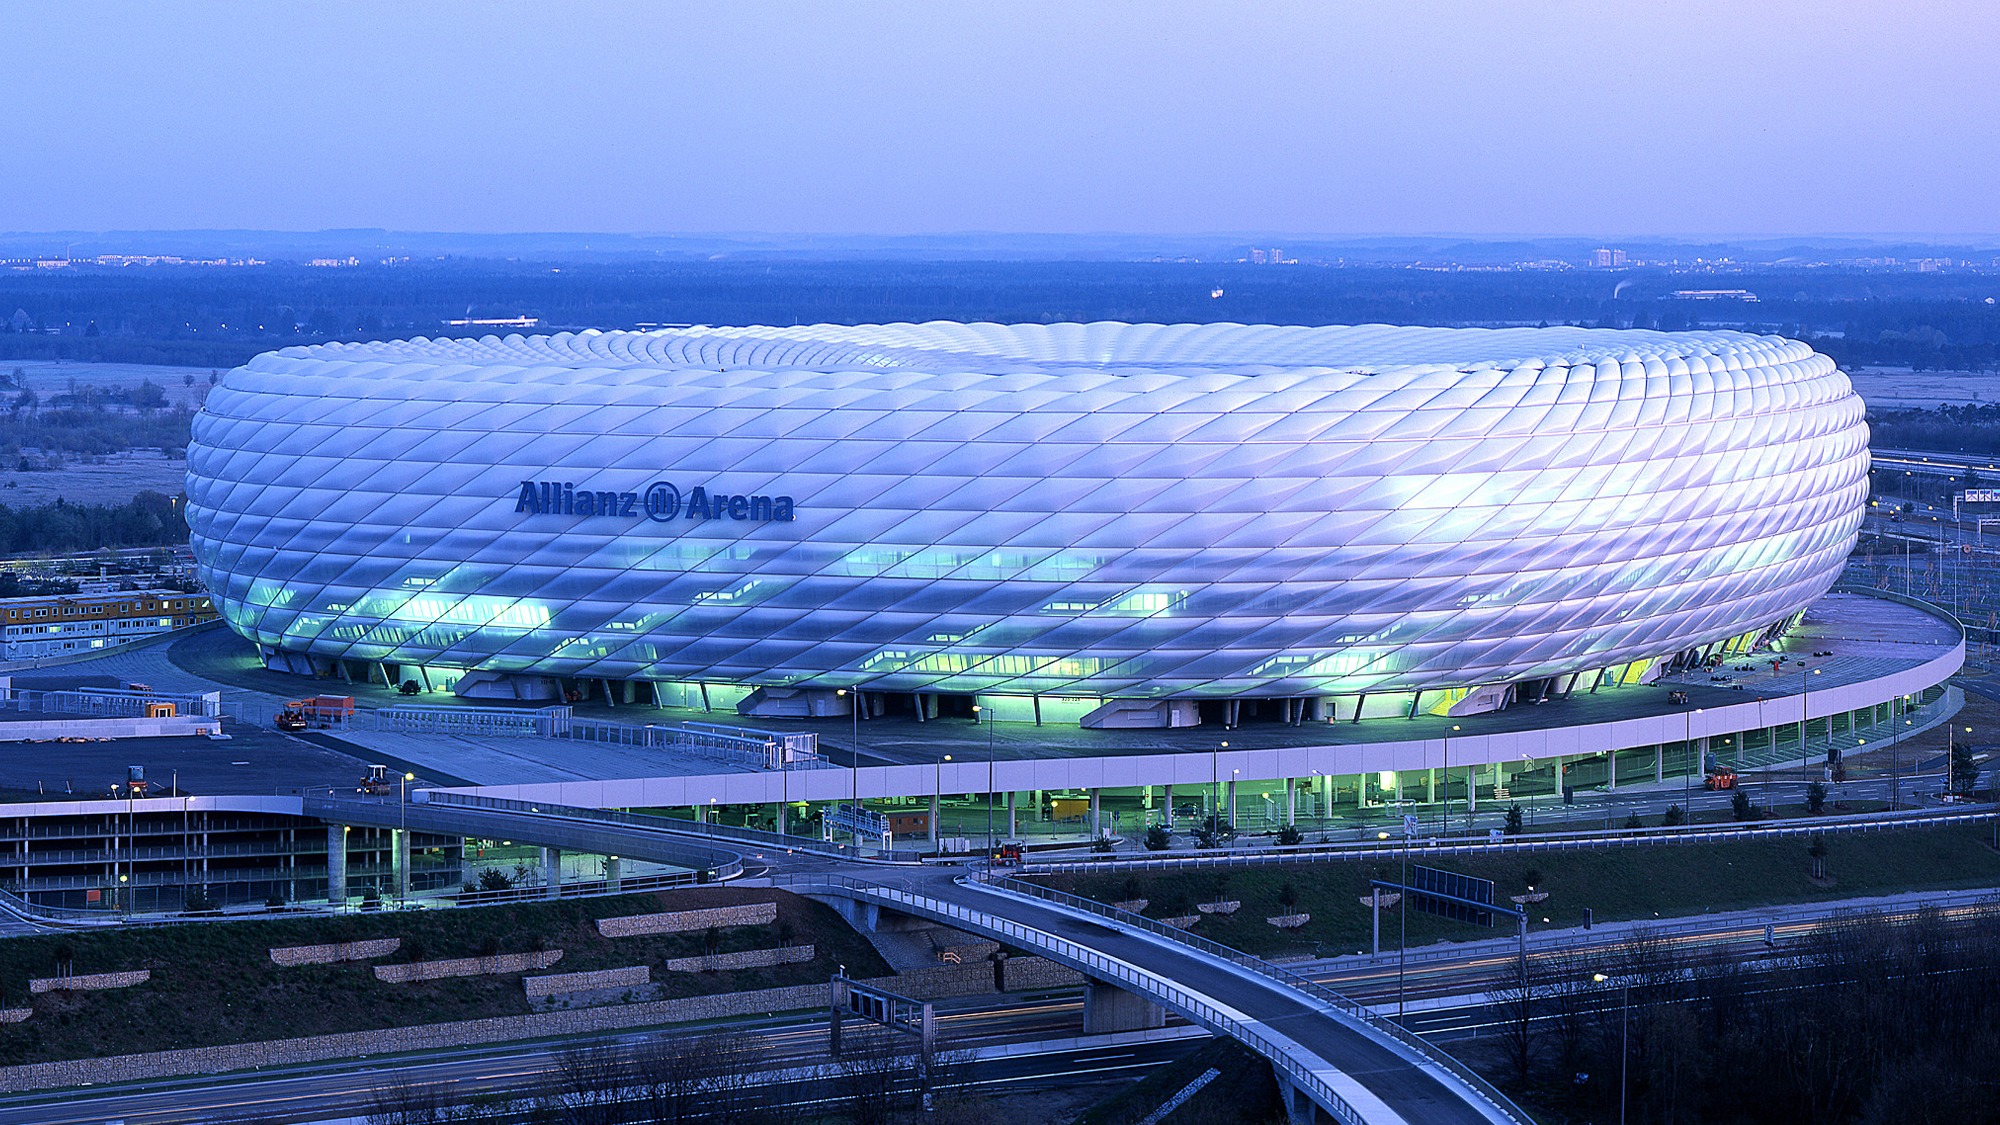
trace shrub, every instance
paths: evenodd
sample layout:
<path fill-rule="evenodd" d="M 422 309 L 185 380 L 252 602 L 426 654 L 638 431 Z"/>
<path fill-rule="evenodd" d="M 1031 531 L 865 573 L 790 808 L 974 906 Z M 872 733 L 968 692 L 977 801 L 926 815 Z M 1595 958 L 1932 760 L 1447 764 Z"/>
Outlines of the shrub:
<path fill-rule="evenodd" d="M 1827 795 L 1827 790 L 1824 784 L 1816 781 L 1807 785 L 1805 801 L 1808 814 L 1817 815 L 1824 811 Z"/>
<path fill-rule="evenodd" d="M 1149 827 L 1144 838 L 1144 846 L 1147 850 L 1156 851 L 1170 850 L 1172 838 L 1172 831 L 1165 824 L 1156 824 Z"/>
<path fill-rule="evenodd" d="M 1732 799 L 1732 810 L 1735 821 L 1749 821 L 1757 818 L 1757 814 L 1746 791 L 1739 788 L 1734 791 Z"/>
<path fill-rule="evenodd" d="M 1517 835 L 1522 833 L 1524 825 L 1524 819 L 1522 809 L 1517 803 L 1509 806 L 1506 816 L 1503 830 L 1506 835 Z"/>
<path fill-rule="evenodd" d="M 1296 845 L 1303 842 L 1303 833 L 1294 825 L 1288 824 L 1281 827 L 1277 834 L 1277 842 L 1281 845 Z"/>
<path fill-rule="evenodd" d="M 1673 804 L 1668 807 L 1663 814 L 1662 825 L 1671 827 L 1681 825 L 1686 822 L 1686 813 L 1680 804 Z"/>
<path fill-rule="evenodd" d="M 513 879 L 505 872 L 496 868 L 484 868 L 479 871 L 477 887 L 482 891 L 500 891 L 510 889 L 515 885 Z"/>

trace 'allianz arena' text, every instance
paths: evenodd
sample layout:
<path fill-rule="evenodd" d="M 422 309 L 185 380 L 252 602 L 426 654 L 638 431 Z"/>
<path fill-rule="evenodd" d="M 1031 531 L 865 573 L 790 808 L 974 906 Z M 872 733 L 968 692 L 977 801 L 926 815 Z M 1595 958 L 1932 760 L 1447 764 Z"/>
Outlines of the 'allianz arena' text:
<path fill-rule="evenodd" d="M 1590 671 L 1633 682 L 1689 650 L 1781 624 L 1832 586 L 1861 522 L 1869 463 L 1862 404 L 1831 360 L 1792 340 L 1719 332 L 1205 325 L 929 325 L 722 328 L 316 346 L 263 355 L 225 377 L 194 424 L 188 507 L 199 568 L 222 614 L 274 663 L 360 661 L 464 675 L 464 687 L 568 679 L 706 686 L 742 697 L 832 696 L 834 689 L 943 695 L 1046 702 L 1081 719 L 1108 700 L 1263 698 L 1419 701 L 1425 710 L 1495 706 L 1525 685 Z"/>

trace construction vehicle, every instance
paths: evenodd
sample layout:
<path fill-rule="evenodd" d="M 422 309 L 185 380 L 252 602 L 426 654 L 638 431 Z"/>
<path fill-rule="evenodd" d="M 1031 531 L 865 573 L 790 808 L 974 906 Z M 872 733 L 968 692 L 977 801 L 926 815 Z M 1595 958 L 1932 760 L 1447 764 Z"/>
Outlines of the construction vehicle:
<path fill-rule="evenodd" d="M 1708 768 L 1704 781 L 1704 788 L 1711 791 L 1730 790 L 1737 788 L 1738 779 L 1734 769 L 1723 764 Z"/>
<path fill-rule="evenodd" d="M 368 771 L 361 779 L 357 791 L 364 795 L 386 795 L 393 791 L 396 781 L 388 775 L 388 766 L 381 764 L 371 764 L 367 767 Z"/>
<path fill-rule="evenodd" d="M 133 765 L 128 767 L 125 791 L 126 796 L 141 797 L 148 794 L 150 783 L 145 779 L 143 766 Z"/>
<path fill-rule="evenodd" d="M 301 732 L 308 729 L 309 721 L 305 712 L 295 706 L 289 704 L 275 715 L 273 725 L 277 730 L 285 732 Z"/>
<path fill-rule="evenodd" d="M 993 866 L 1000 867 L 1017 867 L 1022 864 L 1024 855 L 1024 845 L 1017 841 L 1007 841 L 999 844 L 992 857 Z"/>
<path fill-rule="evenodd" d="M 314 696 L 299 700 L 288 701 L 280 713 L 294 712 L 305 722 L 306 726 L 323 728 L 332 726 L 343 725 L 353 717 L 355 710 L 354 697 Z M 305 726 L 293 727 L 279 726 L 284 730 L 304 730 Z"/>

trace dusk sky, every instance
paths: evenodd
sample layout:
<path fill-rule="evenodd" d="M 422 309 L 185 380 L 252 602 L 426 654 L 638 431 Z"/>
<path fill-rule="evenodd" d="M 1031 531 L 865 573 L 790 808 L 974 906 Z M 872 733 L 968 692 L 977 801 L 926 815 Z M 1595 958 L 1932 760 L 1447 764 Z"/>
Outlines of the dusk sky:
<path fill-rule="evenodd" d="M 807 232 L 894 234 L 938 232 L 1718 234 L 1993 233 L 2000 176 L 2000 5 L 1958 2 L 1708 2 L 994 3 L 597 3 L 77 4 L 59 0 L 4 8 L 7 176 L 0 190 L 0 230 L 374 227 L 434 231 Z"/>

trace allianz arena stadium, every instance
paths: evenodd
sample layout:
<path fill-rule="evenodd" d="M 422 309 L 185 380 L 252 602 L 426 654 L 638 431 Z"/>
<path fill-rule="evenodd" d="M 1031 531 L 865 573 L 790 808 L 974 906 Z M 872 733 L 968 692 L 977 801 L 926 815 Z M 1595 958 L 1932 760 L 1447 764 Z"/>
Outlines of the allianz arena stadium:
<path fill-rule="evenodd" d="M 1443 714 L 1488 710 L 1587 675 L 1640 683 L 1713 647 L 1779 630 L 1835 583 L 1862 520 L 1869 462 L 1862 403 L 1831 360 L 1798 341 L 1728 332 L 1122 324 L 744 327 L 327 345 L 269 353 L 228 374 L 195 421 L 187 481 L 193 550 L 218 610 L 275 667 L 318 672 L 345 661 L 446 679 L 463 695 L 550 698 L 576 682 L 647 687 L 658 702 L 696 691 L 752 714 L 844 714 L 846 690 L 965 701 L 1095 726 L 1184 725 L 1200 700 L 1286 700 L 1330 718 L 1394 707 Z"/>

